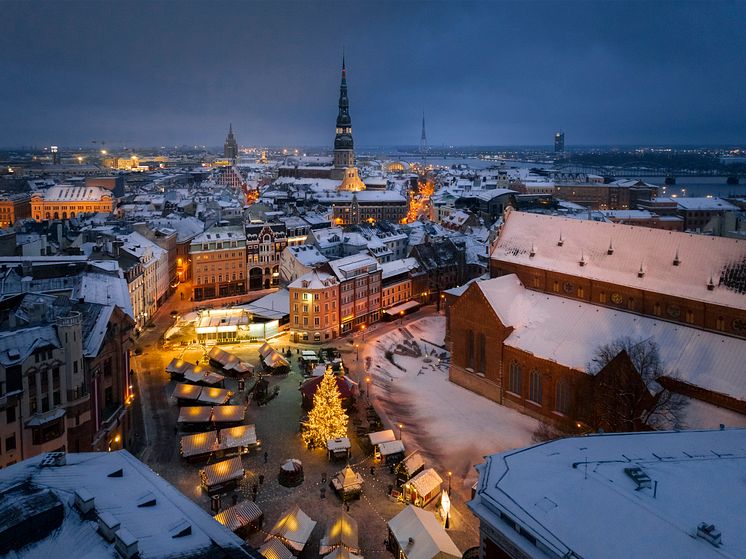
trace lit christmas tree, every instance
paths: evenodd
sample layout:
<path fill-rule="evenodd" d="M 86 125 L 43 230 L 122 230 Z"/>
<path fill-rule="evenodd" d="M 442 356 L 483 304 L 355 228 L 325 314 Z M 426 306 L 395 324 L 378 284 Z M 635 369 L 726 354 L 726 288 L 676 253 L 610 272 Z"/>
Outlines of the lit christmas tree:
<path fill-rule="evenodd" d="M 342 399 L 333 374 L 326 372 L 314 395 L 313 402 L 313 407 L 309 413 L 303 438 L 307 445 L 314 447 L 325 447 L 328 440 L 347 436 L 347 429 L 348 417 L 342 406 Z"/>

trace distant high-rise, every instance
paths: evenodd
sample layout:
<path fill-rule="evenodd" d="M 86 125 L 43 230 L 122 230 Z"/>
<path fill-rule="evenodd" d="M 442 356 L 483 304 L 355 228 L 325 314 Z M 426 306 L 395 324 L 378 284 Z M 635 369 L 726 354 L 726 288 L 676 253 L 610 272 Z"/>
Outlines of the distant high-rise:
<path fill-rule="evenodd" d="M 238 145 L 233 132 L 232 128 L 232 124 L 230 124 L 229 131 L 226 140 L 224 144 L 224 157 L 228 159 L 235 160 L 238 156 Z"/>
<path fill-rule="evenodd" d="M 420 154 L 422 157 L 424 163 L 428 150 L 428 146 L 426 134 L 425 121 L 424 111 L 423 110 L 422 121 L 422 126 L 420 144 Z"/>
<path fill-rule="evenodd" d="M 347 90 L 345 59 L 343 55 L 339 101 L 338 104 L 339 110 L 336 123 L 333 158 L 333 168 L 331 174 L 331 178 L 340 180 L 345 177 L 345 169 L 354 166 L 355 159 L 353 138 L 352 133 L 351 118 L 349 112 L 349 102 Z"/>
<path fill-rule="evenodd" d="M 554 152 L 560 154 L 565 152 L 565 134 L 562 130 L 555 133 L 554 140 Z"/>
<path fill-rule="evenodd" d="M 50 150 L 52 155 L 52 163 L 56 165 L 60 164 L 61 160 L 61 156 L 60 155 L 58 146 L 51 146 Z"/>

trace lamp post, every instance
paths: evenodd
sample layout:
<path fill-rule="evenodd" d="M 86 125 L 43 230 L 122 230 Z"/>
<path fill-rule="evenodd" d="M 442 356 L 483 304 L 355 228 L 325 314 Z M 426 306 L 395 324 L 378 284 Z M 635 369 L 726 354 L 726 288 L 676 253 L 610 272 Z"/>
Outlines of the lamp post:
<path fill-rule="evenodd" d="M 398 423 L 397 425 L 399 429 L 399 437 L 401 441 L 402 439 L 402 431 L 404 426 L 402 423 Z"/>
<path fill-rule="evenodd" d="M 452 472 L 450 471 L 449 470 L 447 474 L 448 476 L 448 494 L 450 498 L 451 492 L 451 482 Z"/>
<path fill-rule="evenodd" d="M 403 321 L 404 311 L 400 311 L 399 313 L 400 317 L 400 325 L 402 325 Z"/>
<path fill-rule="evenodd" d="M 362 341 L 365 342 L 365 335 L 366 325 L 364 324 L 361 325 L 362 337 Z"/>
<path fill-rule="evenodd" d="M 356 352 L 356 361 L 359 361 L 359 344 L 355 344 Z"/>
<path fill-rule="evenodd" d="M 365 378 L 366 386 L 367 386 L 366 391 L 367 396 L 369 403 L 371 400 L 370 396 L 371 384 L 371 379 L 369 376 Z"/>

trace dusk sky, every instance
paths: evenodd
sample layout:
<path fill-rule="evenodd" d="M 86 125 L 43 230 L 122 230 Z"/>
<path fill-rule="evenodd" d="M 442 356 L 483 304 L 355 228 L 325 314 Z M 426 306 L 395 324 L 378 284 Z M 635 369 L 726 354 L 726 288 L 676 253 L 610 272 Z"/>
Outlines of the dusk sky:
<path fill-rule="evenodd" d="M 0 2 L 3 24 L 0 33 L 0 146 L 38 145 L 93 146 L 92 141 L 132 146 L 187 144 L 222 145 L 230 121 L 240 144 L 327 146 L 333 141 L 342 47 L 346 53 L 355 146 L 418 144 L 422 110 L 426 111 L 429 144 L 480 145 L 550 144 L 554 130 L 565 129 L 568 144 L 742 144 L 746 142 L 746 2 L 480 2 L 345 2 L 224 3 L 220 2 Z"/>

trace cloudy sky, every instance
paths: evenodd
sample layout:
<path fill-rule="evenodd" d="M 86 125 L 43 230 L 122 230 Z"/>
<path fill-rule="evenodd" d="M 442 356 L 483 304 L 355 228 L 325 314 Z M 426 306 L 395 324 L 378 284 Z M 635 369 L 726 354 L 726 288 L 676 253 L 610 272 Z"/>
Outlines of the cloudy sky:
<path fill-rule="evenodd" d="M 105 141 L 109 145 L 221 144 L 231 121 L 241 145 L 330 145 L 333 137 L 342 47 L 347 54 L 349 89 L 355 141 L 358 146 L 418 144 L 423 109 L 431 145 L 490 145 L 549 144 L 555 129 L 565 129 L 568 144 L 742 144 L 746 142 L 746 2 L 583 2 L 577 1 L 527 2 L 333 2 L 96 2 L 1 2 L 0 7 L 0 146 L 59 144 L 69 146 Z"/>

